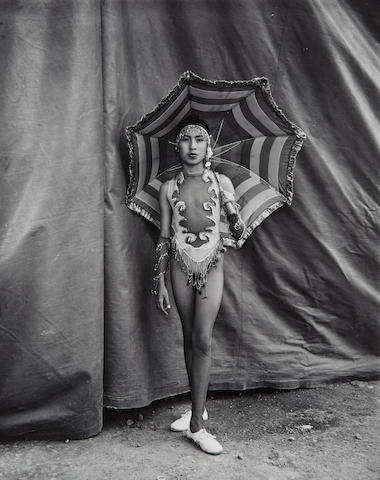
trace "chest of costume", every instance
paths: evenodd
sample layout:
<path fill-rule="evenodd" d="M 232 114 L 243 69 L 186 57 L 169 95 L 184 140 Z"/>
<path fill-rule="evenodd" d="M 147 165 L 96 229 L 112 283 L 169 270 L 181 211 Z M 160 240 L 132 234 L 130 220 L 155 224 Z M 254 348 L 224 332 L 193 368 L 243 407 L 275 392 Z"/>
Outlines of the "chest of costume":
<path fill-rule="evenodd" d="M 219 200 L 219 189 L 214 174 L 206 170 L 202 175 L 185 177 L 182 172 L 172 181 L 173 183 L 169 193 L 169 201 L 172 207 L 172 228 L 176 236 L 182 241 L 194 247 L 199 247 L 213 244 L 219 240 L 220 207 Z"/>

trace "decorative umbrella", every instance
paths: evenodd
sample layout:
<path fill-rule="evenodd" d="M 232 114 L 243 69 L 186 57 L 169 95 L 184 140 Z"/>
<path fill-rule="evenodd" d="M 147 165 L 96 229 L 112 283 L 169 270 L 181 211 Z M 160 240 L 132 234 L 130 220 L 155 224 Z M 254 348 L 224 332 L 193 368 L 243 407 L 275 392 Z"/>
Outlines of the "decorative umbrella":
<path fill-rule="evenodd" d="M 293 173 L 297 154 L 306 136 L 302 130 L 287 119 L 272 97 L 268 80 L 264 77 L 243 81 L 206 80 L 189 71 L 181 76 L 177 84 L 152 112 L 146 115 L 134 125 L 126 128 L 126 133 L 130 156 L 130 181 L 127 194 L 127 204 L 129 208 L 146 218 L 159 228 L 160 223 L 159 190 L 162 183 L 176 175 L 181 168 L 178 155 L 173 146 L 176 128 L 179 122 L 188 115 L 196 115 L 206 121 L 212 133 L 213 155 L 211 159 L 212 169 L 228 176 L 234 185 L 236 201 L 240 206 L 241 216 L 247 227 L 245 234 L 239 241 L 237 246 L 241 246 L 257 226 L 274 211 L 285 204 L 291 204 L 293 193 Z M 230 234 L 226 218 L 221 212 L 221 234 L 226 245 L 236 246 L 236 242 Z"/>

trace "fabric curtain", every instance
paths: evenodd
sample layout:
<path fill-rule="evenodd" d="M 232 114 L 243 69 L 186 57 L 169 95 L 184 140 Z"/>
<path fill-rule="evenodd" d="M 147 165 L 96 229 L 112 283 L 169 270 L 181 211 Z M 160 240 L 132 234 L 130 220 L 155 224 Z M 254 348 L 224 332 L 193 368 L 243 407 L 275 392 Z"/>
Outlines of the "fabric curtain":
<path fill-rule="evenodd" d="M 180 321 L 174 308 L 167 319 L 158 314 L 150 289 L 158 231 L 145 220 L 126 209 L 124 199 L 128 177 L 128 157 L 123 130 L 153 109 L 175 84 L 180 74 L 189 69 L 204 78 L 234 80 L 265 76 L 269 78 L 274 98 L 290 119 L 306 131 L 308 138 L 299 155 L 295 175 L 295 194 L 292 206 L 280 208 L 257 229 L 241 250 L 227 252 L 225 266 L 225 287 L 221 309 L 214 329 L 211 389 L 282 388 L 308 387 L 354 376 L 367 377 L 379 374 L 378 275 L 377 230 L 376 223 L 379 140 L 378 135 L 379 87 L 377 6 L 375 2 L 294 0 L 274 1 L 109 1 L 103 1 L 104 92 L 106 117 L 105 316 L 105 405 L 116 408 L 139 407 L 159 398 L 187 391 L 188 387 L 184 363 Z"/>
<path fill-rule="evenodd" d="M 141 407 L 156 399 L 188 391 L 180 321 L 174 308 L 168 318 L 160 317 L 150 290 L 158 230 L 125 207 L 129 161 L 123 129 L 155 107 L 186 69 L 209 79 L 239 80 L 267 76 L 276 101 L 290 119 L 303 128 L 308 136 L 296 165 L 294 203 L 275 212 L 254 233 L 241 250 L 229 250 L 225 260 L 225 288 L 220 313 L 214 329 L 211 389 L 282 388 L 308 387 L 347 378 L 374 378 L 379 376 L 378 223 L 379 92 L 379 8 L 376 1 L 332 0 L 119 0 L 0 0 L 0 137 L 1 153 L 0 204 L 0 435 L 14 438 L 28 436 L 80 438 L 98 433 L 102 426 L 102 405 L 115 408 Z"/>
<path fill-rule="evenodd" d="M 104 169 L 101 25 L 100 1 L 47 1 L 0 1 L 0 143 L 1 147 L 0 226 L 0 436 L 16 437 L 35 436 L 70 438 L 80 438 L 98 433 L 102 426 L 103 326 L 103 185 Z"/>

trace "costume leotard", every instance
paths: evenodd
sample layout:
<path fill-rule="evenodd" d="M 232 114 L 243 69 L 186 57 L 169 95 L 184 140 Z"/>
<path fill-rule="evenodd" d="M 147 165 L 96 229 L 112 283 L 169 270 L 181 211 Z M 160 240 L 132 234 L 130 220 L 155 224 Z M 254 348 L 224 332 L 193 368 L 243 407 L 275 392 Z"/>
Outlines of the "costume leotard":
<path fill-rule="evenodd" d="M 206 168 L 202 174 L 185 176 L 182 172 L 168 182 L 167 198 L 172 209 L 172 229 L 171 246 L 174 257 L 187 276 L 188 283 L 199 291 L 206 285 L 209 270 L 216 264 L 221 255 L 225 250 L 219 233 L 220 213 L 220 188 L 214 172 Z"/>

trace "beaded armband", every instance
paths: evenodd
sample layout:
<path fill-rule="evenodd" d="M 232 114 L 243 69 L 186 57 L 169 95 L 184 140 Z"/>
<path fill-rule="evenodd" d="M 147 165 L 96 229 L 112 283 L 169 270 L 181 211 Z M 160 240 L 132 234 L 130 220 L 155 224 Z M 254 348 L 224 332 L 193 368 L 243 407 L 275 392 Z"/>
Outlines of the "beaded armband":
<path fill-rule="evenodd" d="M 240 207 L 236 202 L 232 193 L 221 191 L 221 197 L 222 205 L 226 215 L 229 225 L 230 232 L 233 237 L 237 241 L 241 238 L 245 231 L 246 227 L 241 217 L 240 212 Z"/>
<path fill-rule="evenodd" d="M 159 237 L 159 239 L 156 247 L 155 254 L 156 262 L 154 267 L 153 288 L 152 293 L 157 295 L 157 290 L 160 278 L 164 276 L 167 270 L 169 261 L 170 249 L 170 239 L 163 237 Z"/>

